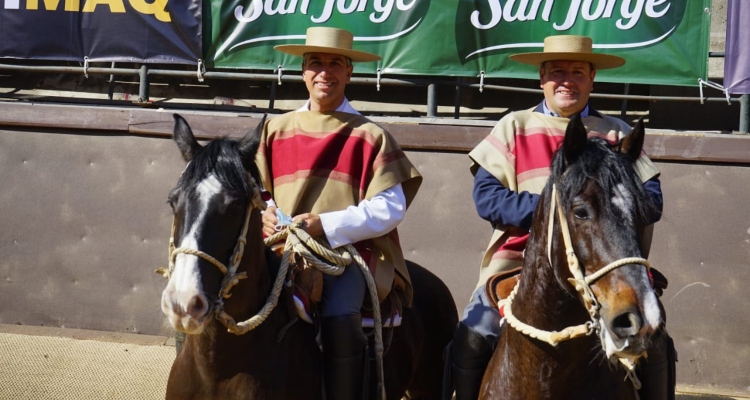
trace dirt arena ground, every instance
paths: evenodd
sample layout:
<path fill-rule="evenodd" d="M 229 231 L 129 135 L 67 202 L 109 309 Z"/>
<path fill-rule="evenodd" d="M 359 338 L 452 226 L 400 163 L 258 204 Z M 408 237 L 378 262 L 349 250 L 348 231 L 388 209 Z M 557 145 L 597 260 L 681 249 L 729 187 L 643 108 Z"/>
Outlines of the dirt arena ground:
<path fill-rule="evenodd" d="M 174 339 L 166 337 L 58 328 L 38 327 L 0 324 L 0 400 L 19 400 L 121 400 L 140 400 L 163 399 L 169 372 L 175 354 Z M 721 400 L 750 398 L 750 393 L 730 393 L 702 388 L 678 387 L 678 400 Z"/>

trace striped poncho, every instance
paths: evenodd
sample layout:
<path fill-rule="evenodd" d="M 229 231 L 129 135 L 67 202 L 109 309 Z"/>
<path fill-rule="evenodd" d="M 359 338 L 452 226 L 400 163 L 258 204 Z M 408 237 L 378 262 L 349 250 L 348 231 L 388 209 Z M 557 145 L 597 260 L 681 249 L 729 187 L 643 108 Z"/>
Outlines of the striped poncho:
<path fill-rule="evenodd" d="M 550 173 L 550 167 L 554 153 L 562 142 L 569 119 L 550 116 L 530 109 L 512 113 L 501 119 L 488 136 L 479 143 L 469 154 L 472 161 L 471 170 L 473 175 L 480 166 L 497 178 L 503 186 L 516 192 L 526 191 L 535 194 L 541 194 Z M 482 259 L 478 286 L 484 285 L 485 281 L 496 273 L 509 270 L 522 265 L 524 251 L 528 237 L 528 232 L 513 226 L 495 226 L 489 245 Z M 589 137 L 600 137 L 614 143 L 630 132 L 631 127 L 619 119 L 602 115 L 591 109 L 589 116 L 582 118 Z M 647 156 L 643 155 L 635 162 L 634 168 L 643 182 L 659 175 L 659 172 Z"/>
<path fill-rule="evenodd" d="M 278 207 L 287 215 L 293 216 L 303 213 L 322 213 L 343 210 L 396 185 L 401 183 L 408 207 L 414 198 L 423 179 L 390 134 L 363 116 L 340 112 L 325 112 L 305 111 L 288 113 L 270 120 L 265 124 L 256 160 L 264 186 L 272 195 Z M 385 235 L 353 244 L 367 262 L 375 278 L 380 299 L 384 299 L 395 283 L 404 290 L 407 306 L 411 305 L 412 289 L 396 229 Z"/>

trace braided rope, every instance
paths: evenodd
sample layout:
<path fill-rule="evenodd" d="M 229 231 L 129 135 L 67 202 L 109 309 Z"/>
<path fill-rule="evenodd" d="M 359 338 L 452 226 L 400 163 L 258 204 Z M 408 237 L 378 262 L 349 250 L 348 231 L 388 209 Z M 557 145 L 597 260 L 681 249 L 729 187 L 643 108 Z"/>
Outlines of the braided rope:
<path fill-rule="evenodd" d="M 504 316 L 509 325 L 521 333 L 549 344 L 554 347 L 563 341 L 583 336 L 589 335 L 592 331 L 593 324 L 590 320 L 584 324 L 568 327 L 560 331 L 547 331 L 536 328 L 521 321 L 512 313 L 512 303 L 515 298 L 519 287 L 518 281 L 503 305 Z"/>
<path fill-rule="evenodd" d="M 366 282 L 373 306 L 375 354 L 378 378 L 379 393 L 385 397 L 383 364 L 384 350 L 381 317 L 376 283 L 365 261 L 353 246 L 349 244 L 337 249 L 332 249 L 311 237 L 302 227 L 302 222 L 296 222 L 277 233 L 265 239 L 266 246 L 271 246 L 279 241 L 286 240 L 282 260 L 282 270 L 286 271 L 290 262 L 292 252 L 300 255 L 318 270 L 324 273 L 337 276 L 342 274 L 345 268 L 354 262 L 358 265 Z M 321 257 L 330 263 L 321 262 Z"/>
<path fill-rule="evenodd" d="M 627 264 L 641 264 L 647 267 L 647 269 L 650 269 L 650 263 L 646 259 L 638 257 L 630 257 L 628 258 L 624 258 L 611 263 L 606 266 L 593 274 L 586 276 L 585 280 L 586 284 L 591 285 L 604 275 L 613 270 Z"/>

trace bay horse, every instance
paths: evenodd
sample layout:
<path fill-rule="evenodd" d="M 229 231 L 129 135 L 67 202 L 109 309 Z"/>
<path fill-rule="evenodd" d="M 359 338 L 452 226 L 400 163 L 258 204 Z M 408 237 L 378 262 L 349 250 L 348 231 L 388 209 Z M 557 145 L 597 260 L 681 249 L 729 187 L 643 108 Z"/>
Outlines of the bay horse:
<path fill-rule="evenodd" d="M 279 258 L 263 244 L 261 215 L 266 204 L 260 199 L 259 174 L 254 162 L 263 122 L 241 139 L 217 138 L 204 145 L 199 144 L 186 120 L 175 113 L 174 139 L 188 165 L 168 198 L 174 214 L 167 285 L 162 294 L 161 307 L 173 328 L 187 335 L 171 369 L 166 390 L 166 399 L 253 399 L 260 400 L 323 399 L 322 360 L 314 326 L 296 319 L 287 296 L 280 296 L 276 305 L 268 301 L 277 272 L 272 266 Z M 439 278 L 417 264 L 407 262 L 414 287 L 413 307 L 403 309 L 401 326 L 392 329 L 383 365 L 386 398 L 399 400 L 406 394 L 413 399 L 437 399 L 442 386 L 442 351 L 450 340 L 458 318 L 454 301 L 449 290 Z M 375 378 L 371 371 L 370 392 L 375 393 Z M 250 329 L 234 321 L 254 321 Z"/>
<path fill-rule="evenodd" d="M 622 140 L 614 145 L 601 138 L 588 138 L 580 116 L 572 116 L 561 145 L 553 159 L 550 175 L 535 212 L 520 279 L 503 307 L 505 325 L 484 376 L 479 399 L 636 399 L 638 382 L 633 369 L 639 358 L 645 355 L 663 321 L 663 313 L 650 282 L 648 262 L 641 257 L 640 236 L 653 205 L 632 165 L 641 154 L 645 133 L 642 121 Z"/>

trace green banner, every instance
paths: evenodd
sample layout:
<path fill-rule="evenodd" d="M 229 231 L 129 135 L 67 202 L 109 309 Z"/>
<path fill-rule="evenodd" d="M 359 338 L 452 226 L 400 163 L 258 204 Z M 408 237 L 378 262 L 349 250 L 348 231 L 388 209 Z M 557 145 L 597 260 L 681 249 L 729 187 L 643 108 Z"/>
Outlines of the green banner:
<path fill-rule="evenodd" d="M 355 73 L 401 74 L 476 77 L 483 73 L 487 77 L 539 79 L 536 68 L 509 60 L 507 55 L 542 50 L 544 37 L 569 33 L 593 37 L 595 51 L 619 55 L 627 60 L 626 65 L 617 69 L 599 71 L 597 81 L 632 83 L 697 86 L 699 78 L 707 79 L 709 29 L 711 0 L 374 0 L 204 0 L 204 51 L 208 67 L 265 70 L 301 71 L 301 59 L 275 51 L 274 45 L 304 43 L 306 29 L 311 26 L 334 26 L 354 32 L 356 49 L 375 53 L 383 57 L 382 61 L 355 64 Z"/>

